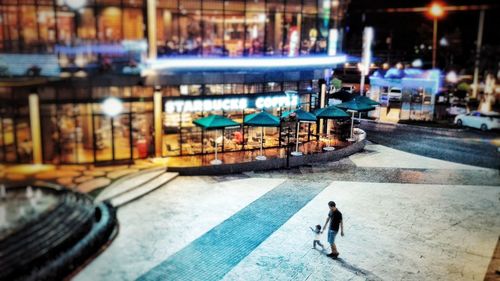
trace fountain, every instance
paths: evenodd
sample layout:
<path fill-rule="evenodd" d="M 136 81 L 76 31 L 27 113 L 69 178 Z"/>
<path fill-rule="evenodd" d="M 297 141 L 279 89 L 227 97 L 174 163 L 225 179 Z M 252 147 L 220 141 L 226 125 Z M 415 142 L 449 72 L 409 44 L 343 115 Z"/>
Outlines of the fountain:
<path fill-rule="evenodd" d="M 31 199 L 33 196 L 33 190 L 31 186 L 27 186 L 26 189 L 26 198 Z"/>
<path fill-rule="evenodd" d="M 7 194 L 6 193 L 6 188 L 4 184 L 1 184 L 0 187 L 0 200 L 2 200 L 6 199 Z"/>

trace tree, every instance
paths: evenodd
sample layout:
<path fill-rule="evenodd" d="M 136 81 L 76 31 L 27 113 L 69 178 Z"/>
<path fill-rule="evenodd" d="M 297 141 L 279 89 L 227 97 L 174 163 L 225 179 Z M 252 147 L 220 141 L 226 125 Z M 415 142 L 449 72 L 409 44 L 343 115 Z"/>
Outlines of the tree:
<path fill-rule="evenodd" d="M 333 90 L 334 92 L 341 88 L 342 84 L 342 81 L 341 80 L 337 78 L 333 78 L 331 81 L 331 85 L 333 88 Z"/>

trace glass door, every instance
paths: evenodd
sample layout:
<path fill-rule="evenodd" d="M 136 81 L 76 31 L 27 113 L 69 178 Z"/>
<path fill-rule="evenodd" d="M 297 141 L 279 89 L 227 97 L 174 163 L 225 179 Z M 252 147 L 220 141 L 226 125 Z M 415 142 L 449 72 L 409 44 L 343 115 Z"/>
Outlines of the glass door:
<path fill-rule="evenodd" d="M 105 115 L 98 114 L 93 117 L 94 126 L 95 150 L 94 148 L 95 158 L 95 162 L 111 162 L 123 160 L 132 160 L 132 146 L 131 123 L 132 114 L 122 114 L 112 117 Z"/>
<path fill-rule="evenodd" d="M 112 130 L 112 126 L 111 117 L 104 115 L 93 115 L 94 129 L 94 139 L 95 143 L 94 154 L 95 162 L 109 162 L 113 160 L 113 151 Z"/>
<path fill-rule="evenodd" d="M 131 140 L 132 142 L 131 135 L 131 115 L 127 114 L 122 114 L 112 118 L 113 137 L 114 155 L 114 160 L 121 160 L 132 159 L 131 154 Z"/>

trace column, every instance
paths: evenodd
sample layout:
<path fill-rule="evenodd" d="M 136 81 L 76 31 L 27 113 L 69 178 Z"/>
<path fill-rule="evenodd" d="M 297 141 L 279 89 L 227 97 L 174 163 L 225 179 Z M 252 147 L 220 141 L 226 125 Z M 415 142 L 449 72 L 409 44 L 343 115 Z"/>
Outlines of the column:
<path fill-rule="evenodd" d="M 40 115 L 39 98 L 37 93 L 33 93 L 29 95 L 29 105 L 30 121 L 32 142 L 33 154 L 33 164 L 43 164 L 42 150 L 41 129 L 40 119 Z"/>
<path fill-rule="evenodd" d="M 157 157 L 161 157 L 162 155 L 162 125 L 163 127 L 162 120 L 162 94 L 160 90 L 160 88 L 155 88 L 154 97 L 154 130 L 155 156 Z"/>
<path fill-rule="evenodd" d="M 320 84 L 320 108 L 324 108 L 326 103 L 326 82 L 324 82 Z M 324 119 L 320 119 L 319 122 L 319 133 L 322 134 L 324 133 Z"/>
<path fill-rule="evenodd" d="M 152 59 L 150 60 L 156 59 L 157 55 L 157 41 L 156 18 L 156 0 L 147 0 L 147 19 L 148 29 L 147 27 L 148 35 L 148 44 L 149 48 L 148 59 Z"/>

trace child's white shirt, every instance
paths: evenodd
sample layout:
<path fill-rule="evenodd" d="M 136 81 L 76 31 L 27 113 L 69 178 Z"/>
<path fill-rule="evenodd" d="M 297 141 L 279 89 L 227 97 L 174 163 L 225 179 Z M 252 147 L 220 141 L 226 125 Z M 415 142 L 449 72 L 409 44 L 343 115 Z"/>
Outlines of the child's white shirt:
<path fill-rule="evenodd" d="M 320 240 L 321 236 L 321 233 L 315 233 L 315 238 L 313 239 L 317 240 Z"/>

